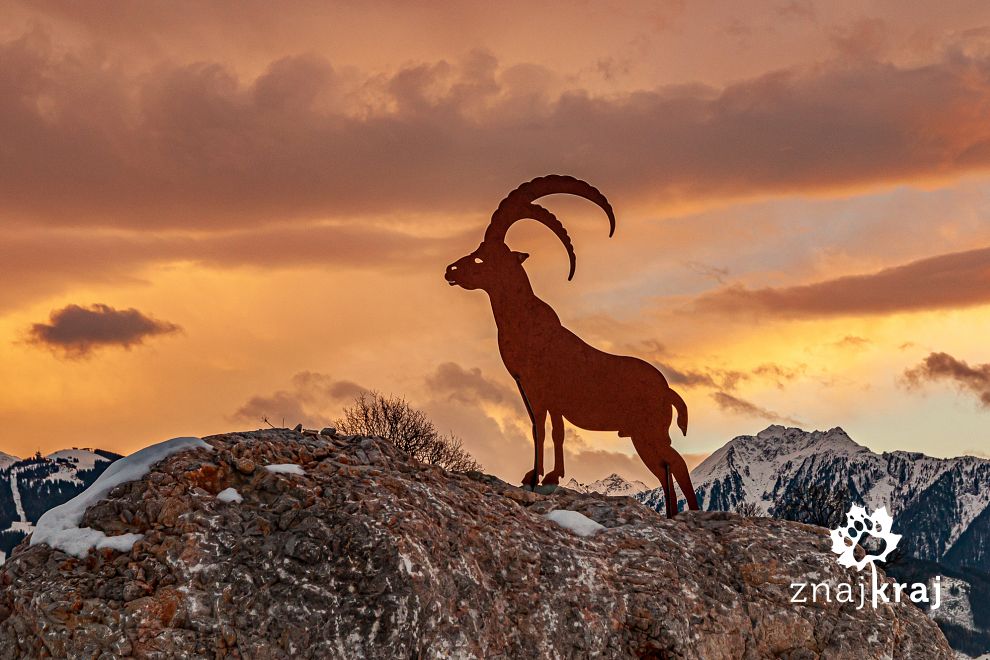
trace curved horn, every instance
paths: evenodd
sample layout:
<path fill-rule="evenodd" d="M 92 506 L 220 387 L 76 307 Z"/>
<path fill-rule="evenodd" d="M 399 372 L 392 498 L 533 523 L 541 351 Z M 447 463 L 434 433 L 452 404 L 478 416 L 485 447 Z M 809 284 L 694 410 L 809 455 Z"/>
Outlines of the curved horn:
<path fill-rule="evenodd" d="M 568 280 L 572 280 L 576 266 L 576 257 L 571 240 L 565 228 L 552 212 L 537 204 L 526 204 L 523 208 L 514 209 L 514 218 L 512 222 L 523 219 L 530 219 L 538 221 L 552 231 L 558 238 L 564 246 L 567 252 L 569 260 L 569 271 Z M 486 240 L 490 239 L 486 232 Z"/>
<path fill-rule="evenodd" d="M 567 175 L 549 175 L 536 178 L 521 185 L 506 196 L 493 214 L 487 237 L 490 231 L 496 228 L 501 232 L 501 238 L 504 238 L 505 232 L 517 218 L 511 218 L 511 208 L 529 204 L 543 196 L 559 193 L 570 194 L 582 197 L 598 205 L 607 215 L 610 225 L 610 238 L 615 232 L 615 219 L 613 210 L 607 199 L 598 189 L 583 181 Z"/>
<path fill-rule="evenodd" d="M 562 242 L 567 250 L 570 261 L 570 269 L 568 280 L 572 279 L 575 270 L 576 260 L 572 244 L 563 226 L 557 218 L 545 208 L 533 203 L 536 199 L 550 194 L 561 193 L 576 195 L 586 199 L 598 205 L 607 215 L 610 225 L 609 238 L 615 233 L 615 219 L 613 210 L 607 199 L 598 189 L 583 181 L 570 176 L 560 175 L 550 175 L 536 178 L 521 185 L 510 193 L 502 200 L 493 214 L 489 225 L 485 233 L 485 241 L 493 240 L 504 241 L 507 230 L 519 219 L 533 219 L 542 223 L 554 232 Z"/>

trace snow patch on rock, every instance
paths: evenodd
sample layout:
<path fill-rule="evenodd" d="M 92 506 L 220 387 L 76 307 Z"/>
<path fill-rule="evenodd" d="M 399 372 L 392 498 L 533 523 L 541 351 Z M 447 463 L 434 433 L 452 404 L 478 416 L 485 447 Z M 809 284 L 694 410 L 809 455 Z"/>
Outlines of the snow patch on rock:
<path fill-rule="evenodd" d="M 297 464 L 276 464 L 274 465 L 269 465 L 265 466 L 265 469 L 272 473 L 293 474 L 293 475 L 304 476 L 305 472 L 302 467 Z"/>
<path fill-rule="evenodd" d="M 89 488 L 73 499 L 48 511 L 39 519 L 29 545 L 45 544 L 82 559 L 92 549 L 110 548 L 122 552 L 128 552 L 143 535 L 130 533 L 116 536 L 108 536 L 100 530 L 79 527 L 86 510 L 103 498 L 118 485 L 140 479 L 149 472 L 152 466 L 171 455 L 182 451 L 199 448 L 213 449 L 198 437 L 180 437 L 146 447 L 113 463 Z"/>
<path fill-rule="evenodd" d="M 231 503 L 241 503 L 244 499 L 234 487 L 228 487 L 217 494 L 216 498 L 222 502 Z"/>
<path fill-rule="evenodd" d="M 544 515 L 547 519 L 565 528 L 582 537 L 589 537 L 594 535 L 605 527 L 599 523 L 576 511 L 566 510 L 554 510 Z"/>

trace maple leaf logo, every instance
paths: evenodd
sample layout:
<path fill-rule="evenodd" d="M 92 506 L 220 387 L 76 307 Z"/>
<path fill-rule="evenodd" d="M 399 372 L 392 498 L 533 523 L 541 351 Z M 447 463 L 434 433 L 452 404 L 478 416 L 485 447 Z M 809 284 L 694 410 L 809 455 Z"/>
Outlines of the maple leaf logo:
<path fill-rule="evenodd" d="M 880 507 L 870 516 L 864 507 L 852 506 L 847 514 L 846 524 L 830 531 L 832 542 L 832 552 L 839 555 L 838 562 L 845 567 L 855 567 L 858 572 L 868 564 L 875 568 L 875 561 L 886 561 L 888 556 L 896 547 L 902 537 L 891 532 L 893 520 L 884 507 Z M 873 537 L 882 543 L 883 550 L 876 554 L 868 554 L 861 560 L 856 560 L 854 553 L 855 546 L 860 543 L 866 537 Z"/>

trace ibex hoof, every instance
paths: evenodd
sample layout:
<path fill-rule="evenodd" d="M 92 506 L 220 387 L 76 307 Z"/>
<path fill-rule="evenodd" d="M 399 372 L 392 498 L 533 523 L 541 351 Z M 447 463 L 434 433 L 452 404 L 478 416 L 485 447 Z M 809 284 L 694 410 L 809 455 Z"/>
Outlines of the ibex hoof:
<path fill-rule="evenodd" d="M 542 483 L 544 485 L 555 485 L 559 484 L 559 479 L 565 475 L 556 471 L 553 471 L 544 476 Z"/>
<path fill-rule="evenodd" d="M 539 475 L 537 475 L 535 470 L 530 470 L 522 479 L 522 486 L 532 488 L 539 484 Z"/>

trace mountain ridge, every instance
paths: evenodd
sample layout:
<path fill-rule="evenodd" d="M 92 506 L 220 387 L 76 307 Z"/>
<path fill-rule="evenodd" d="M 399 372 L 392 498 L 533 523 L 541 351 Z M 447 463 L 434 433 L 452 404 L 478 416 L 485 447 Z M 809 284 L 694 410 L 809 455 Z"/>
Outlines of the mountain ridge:
<path fill-rule="evenodd" d="M 49 509 L 73 498 L 91 485 L 107 467 L 121 456 L 105 450 L 73 447 L 56 451 L 44 456 L 38 454 L 24 459 L 4 453 L 0 454 L 0 565 L 10 555 L 11 551 L 27 534 L 31 533 L 37 520 Z"/>
<path fill-rule="evenodd" d="M 864 504 L 872 511 L 883 505 L 894 518 L 893 530 L 903 536 L 896 557 L 885 569 L 903 581 L 929 580 L 938 575 L 946 576 L 944 587 L 957 593 L 956 607 L 931 612 L 955 648 L 976 655 L 990 652 L 990 609 L 987 605 L 990 581 L 990 460 L 972 456 L 937 458 L 920 453 L 900 450 L 877 453 L 855 442 L 841 427 L 812 431 L 773 425 L 754 435 L 737 436 L 711 454 L 691 474 L 702 510 L 745 510 L 749 515 L 785 517 L 808 513 L 818 518 L 813 523 L 833 528 L 843 520 L 849 505 Z M 665 510 L 662 487 L 634 495 L 636 499 L 658 511 Z"/>
<path fill-rule="evenodd" d="M 650 489 L 643 481 L 635 480 L 629 481 L 615 472 L 608 476 L 587 484 L 581 483 L 572 478 L 562 486 L 581 493 L 595 493 L 610 496 L 631 496 Z"/>
<path fill-rule="evenodd" d="M 851 503 L 862 503 L 872 510 L 884 505 L 895 519 L 895 527 L 904 535 L 902 550 L 921 559 L 943 562 L 956 568 L 971 567 L 990 572 L 990 544 L 985 540 L 990 529 L 990 460 L 972 456 L 936 458 L 917 452 L 898 451 L 877 453 L 855 442 L 841 427 L 811 431 L 773 424 L 755 435 L 739 435 L 708 456 L 691 474 L 702 510 L 735 510 L 744 505 L 755 506 L 758 514 L 771 515 L 786 503 L 815 488 L 825 491 L 845 490 Z M 638 500 L 659 511 L 664 507 L 662 488 L 635 495 Z"/>

